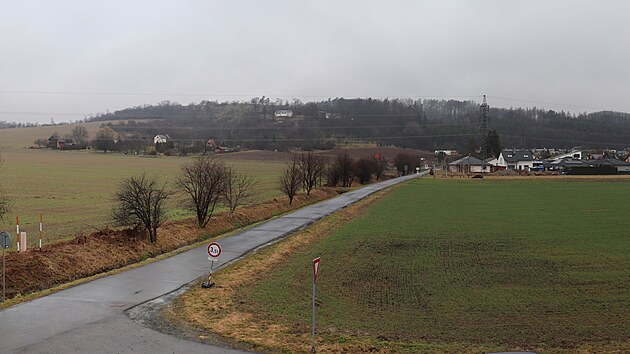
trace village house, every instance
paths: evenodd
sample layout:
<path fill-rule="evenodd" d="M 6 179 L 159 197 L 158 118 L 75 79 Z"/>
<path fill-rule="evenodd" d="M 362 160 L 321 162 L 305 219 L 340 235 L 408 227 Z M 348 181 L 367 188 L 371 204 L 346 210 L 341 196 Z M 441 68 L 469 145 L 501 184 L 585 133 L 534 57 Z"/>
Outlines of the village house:
<path fill-rule="evenodd" d="M 290 118 L 293 117 L 293 111 L 291 110 L 277 110 L 274 112 L 274 116 L 277 117 L 286 117 Z"/>
<path fill-rule="evenodd" d="M 491 172 L 492 166 L 486 163 L 484 164 L 482 160 L 479 159 L 472 156 L 466 156 L 448 164 L 450 172 L 466 174 L 474 173 Z"/>
<path fill-rule="evenodd" d="M 167 143 L 170 138 L 168 135 L 156 135 L 153 140 L 155 144 L 166 143 Z"/>
<path fill-rule="evenodd" d="M 531 152 L 527 150 L 504 149 L 500 154 L 497 160 L 497 166 L 502 167 L 513 170 L 519 170 L 528 171 L 534 167 L 534 160 L 533 156 Z"/>

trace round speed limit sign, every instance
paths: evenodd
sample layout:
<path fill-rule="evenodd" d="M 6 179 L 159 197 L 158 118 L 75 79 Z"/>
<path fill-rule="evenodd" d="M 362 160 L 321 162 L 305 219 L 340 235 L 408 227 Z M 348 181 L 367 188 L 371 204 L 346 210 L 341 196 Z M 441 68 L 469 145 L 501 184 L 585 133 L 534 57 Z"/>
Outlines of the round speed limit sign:
<path fill-rule="evenodd" d="M 221 253 L 221 248 L 219 244 L 214 242 L 210 244 L 209 244 L 207 248 L 207 252 L 210 259 L 211 258 L 215 259 L 219 257 Z"/>

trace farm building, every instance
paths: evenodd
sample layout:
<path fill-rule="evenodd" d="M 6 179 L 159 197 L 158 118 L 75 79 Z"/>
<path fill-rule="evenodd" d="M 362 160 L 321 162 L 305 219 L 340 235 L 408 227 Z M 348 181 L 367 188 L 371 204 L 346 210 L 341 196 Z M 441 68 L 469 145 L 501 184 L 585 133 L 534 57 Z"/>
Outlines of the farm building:
<path fill-rule="evenodd" d="M 156 144 L 163 143 L 167 143 L 170 138 L 168 135 L 156 135 L 154 138 L 154 143 Z"/>
<path fill-rule="evenodd" d="M 436 150 L 435 149 L 434 154 L 437 155 L 441 153 L 442 153 L 447 156 L 459 155 L 457 150 Z"/>
<path fill-rule="evenodd" d="M 508 169 L 529 171 L 534 165 L 534 160 L 533 156 L 531 152 L 527 150 L 504 149 L 501 153 L 497 159 L 497 166 L 506 168 Z"/>
<path fill-rule="evenodd" d="M 471 173 L 479 173 L 484 172 L 483 167 L 482 168 L 483 163 L 480 159 L 470 156 L 465 157 L 461 158 L 448 164 L 450 172 L 454 172 L 466 174 Z M 489 171 L 491 167 L 488 164 L 485 168 L 485 172 Z"/>
<path fill-rule="evenodd" d="M 293 111 L 291 110 L 277 110 L 274 112 L 274 116 L 277 117 L 289 117 L 289 118 L 293 117 Z"/>

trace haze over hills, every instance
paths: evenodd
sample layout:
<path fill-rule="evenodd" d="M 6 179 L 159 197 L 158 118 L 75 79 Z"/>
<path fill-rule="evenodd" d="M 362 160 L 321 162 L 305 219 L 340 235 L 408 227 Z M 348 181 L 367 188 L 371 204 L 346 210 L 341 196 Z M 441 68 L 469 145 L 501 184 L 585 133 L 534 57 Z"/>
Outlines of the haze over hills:
<path fill-rule="evenodd" d="M 225 145 L 249 148 L 285 150 L 290 147 L 313 148 L 331 148 L 336 145 L 357 142 L 370 142 L 419 149 L 456 149 L 466 151 L 471 145 L 479 145 L 481 140 L 478 104 L 472 101 L 444 100 L 380 99 L 349 99 L 339 98 L 310 102 L 276 100 L 272 102 L 264 97 L 245 102 L 202 101 L 196 104 L 182 105 L 165 101 L 155 105 L 138 106 L 92 117 L 90 121 L 122 121 L 107 124 L 127 139 L 146 139 L 157 134 L 168 134 L 173 140 L 206 142 L 210 138 Z M 630 146 L 630 114 L 609 111 L 575 114 L 562 111 L 558 112 L 541 108 L 495 108 L 491 106 L 489 117 L 489 129 L 496 129 L 504 147 L 542 147 L 569 148 L 577 146 L 598 149 L 622 149 Z M 291 110 L 293 117 L 274 117 L 276 110 Z"/>

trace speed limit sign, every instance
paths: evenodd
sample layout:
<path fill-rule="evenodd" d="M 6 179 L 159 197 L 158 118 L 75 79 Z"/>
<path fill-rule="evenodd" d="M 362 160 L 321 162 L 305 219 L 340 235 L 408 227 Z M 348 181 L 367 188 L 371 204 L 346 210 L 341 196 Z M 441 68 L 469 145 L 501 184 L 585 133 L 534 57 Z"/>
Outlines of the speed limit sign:
<path fill-rule="evenodd" d="M 209 258 L 209 259 L 213 259 L 213 260 L 219 257 L 221 253 L 221 248 L 219 244 L 215 242 L 212 243 L 207 246 L 207 251 Z"/>

